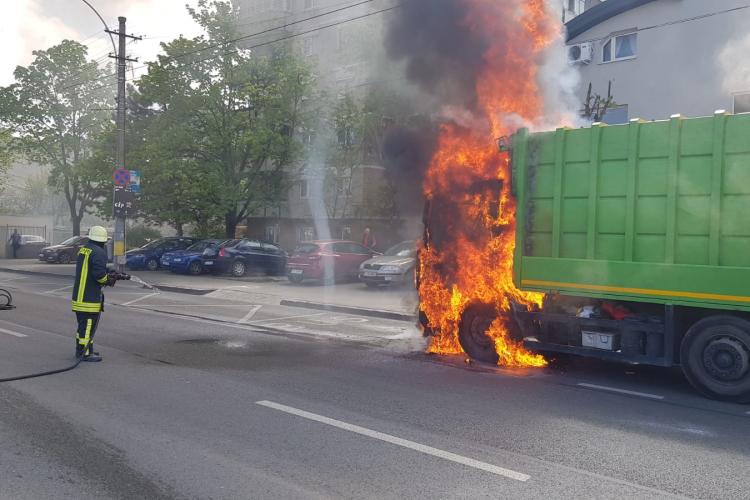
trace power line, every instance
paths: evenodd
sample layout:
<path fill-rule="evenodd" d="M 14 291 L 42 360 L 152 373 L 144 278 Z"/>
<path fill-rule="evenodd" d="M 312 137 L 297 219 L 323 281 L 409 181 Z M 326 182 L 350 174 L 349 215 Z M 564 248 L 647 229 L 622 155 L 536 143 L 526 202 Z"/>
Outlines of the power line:
<path fill-rule="evenodd" d="M 308 30 L 292 34 L 269 41 L 256 44 L 241 48 L 247 50 L 258 48 L 312 33 L 393 10 L 400 8 L 403 4 L 397 4 L 393 6 L 321 26 Z M 321 14 L 283 25 L 279 27 L 267 29 L 260 32 L 247 35 L 218 44 L 215 44 L 195 50 L 186 52 L 173 56 L 164 58 L 165 62 L 176 60 L 215 48 L 280 29 L 309 20 L 315 19 L 345 9 L 341 8 Z M 61 88 L 64 90 L 92 82 L 98 81 L 115 76 L 117 75 L 114 73 L 104 75 L 100 77 Z M 229 51 L 216 55 L 212 55 L 208 57 L 191 61 L 190 64 L 201 62 L 212 59 L 219 56 L 237 53 L 239 49 Z M 148 63 L 132 68 L 133 71 L 146 68 L 150 65 Z M 369 3 L 375 0 L 367 0 L 349 7 Z"/>
<path fill-rule="evenodd" d="M 741 6 L 694 16 L 677 20 L 665 22 L 636 29 L 627 33 L 634 33 L 658 29 L 684 23 L 691 22 L 708 18 L 723 14 L 735 12 L 750 8 L 750 4 Z M 612 35 L 607 35 L 602 37 L 583 40 L 574 42 L 577 43 L 575 44 L 597 42 L 610 38 Z"/>

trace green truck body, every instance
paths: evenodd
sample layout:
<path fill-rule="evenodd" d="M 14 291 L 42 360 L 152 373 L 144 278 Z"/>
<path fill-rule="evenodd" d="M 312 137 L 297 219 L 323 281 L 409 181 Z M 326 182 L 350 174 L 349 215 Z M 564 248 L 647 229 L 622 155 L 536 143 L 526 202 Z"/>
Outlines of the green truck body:
<path fill-rule="evenodd" d="M 512 190 L 517 202 L 513 283 L 522 290 L 546 293 L 542 310 L 512 309 L 519 336 L 531 350 L 574 354 L 624 362 L 681 367 L 689 381 L 706 396 L 733 401 L 750 401 L 750 114 L 731 115 L 719 111 L 712 117 L 684 119 L 677 115 L 668 120 L 649 122 L 634 119 L 628 124 L 530 133 L 521 129 L 511 141 Z M 467 352 L 479 353 L 478 359 L 492 360 L 492 354 L 472 328 L 474 317 L 492 315 L 492 308 L 478 306 L 465 310 L 459 339 Z"/>
<path fill-rule="evenodd" d="M 553 132 L 530 134 L 521 130 L 513 140 L 513 191 L 518 203 L 514 283 L 523 290 L 711 308 L 750 311 L 750 114 L 732 115 L 717 113 L 714 117 L 648 122 L 633 121 L 627 125 L 557 130 Z"/>

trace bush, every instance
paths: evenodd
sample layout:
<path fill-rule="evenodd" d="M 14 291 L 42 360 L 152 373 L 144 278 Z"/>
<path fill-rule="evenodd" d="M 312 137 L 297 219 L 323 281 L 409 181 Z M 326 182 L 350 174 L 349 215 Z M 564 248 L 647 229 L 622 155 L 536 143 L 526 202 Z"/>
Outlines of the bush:
<path fill-rule="evenodd" d="M 162 237 L 161 233 L 158 230 L 141 224 L 129 227 L 126 232 L 126 245 L 128 249 L 137 248 L 142 246 L 148 242 Z"/>

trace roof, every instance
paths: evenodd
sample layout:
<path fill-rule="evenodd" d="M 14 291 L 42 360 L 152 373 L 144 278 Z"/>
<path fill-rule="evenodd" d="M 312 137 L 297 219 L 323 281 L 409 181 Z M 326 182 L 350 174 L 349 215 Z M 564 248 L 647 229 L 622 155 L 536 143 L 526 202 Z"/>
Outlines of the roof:
<path fill-rule="evenodd" d="M 655 0 L 610 0 L 601 3 L 585 11 L 571 20 L 566 25 L 567 30 L 566 41 L 573 39 L 597 25 L 602 23 L 615 16 L 653 1 Z"/>

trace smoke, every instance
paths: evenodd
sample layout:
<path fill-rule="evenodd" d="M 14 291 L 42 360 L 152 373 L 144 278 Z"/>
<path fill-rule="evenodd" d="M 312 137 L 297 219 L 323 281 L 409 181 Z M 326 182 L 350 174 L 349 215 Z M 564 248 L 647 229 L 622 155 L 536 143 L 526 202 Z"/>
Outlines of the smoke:
<path fill-rule="evenodd" d="M 729 42 L 720 50 L 718 57 L 718 63 L 723 76 L 722 86 L 724 91 L 730 94 L 750 89 L 750 64 L 747 59 L 747 55 L 750 50 L 750 34 L 746 34 L 741 38 L 730 38 Z"/>

